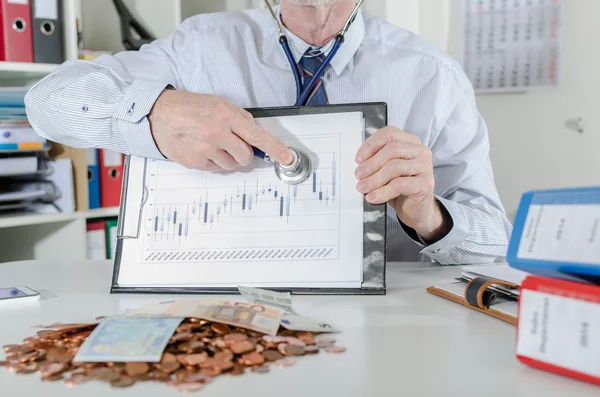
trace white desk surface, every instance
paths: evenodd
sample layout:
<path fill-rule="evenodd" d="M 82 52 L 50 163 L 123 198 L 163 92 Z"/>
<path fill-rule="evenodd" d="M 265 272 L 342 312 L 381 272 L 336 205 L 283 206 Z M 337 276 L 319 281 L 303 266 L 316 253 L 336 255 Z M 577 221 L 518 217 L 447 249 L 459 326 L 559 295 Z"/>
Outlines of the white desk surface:
<path fill-rule="evenodd" d="M 219 377 L 196 395 L 213 397 L 248 396 L 320 397 L 417 396 L 500 396 L 504 397 L 533 396 L 599 396 L 600 389 L 594 386 L 527 367 L 518 362 L 514 355 L 515 327 L 426 292 L 425 288 L 436 282 L 453 278 L 460 273 L 460 268 L 443 268 L 426 264 L 388 264 L 388 294 L 384 296 L 294 296 L 294 305 L 301 314 L 322 318 L 341 327 L 343 333 L 337 335 L 338 344 L 347 347 L 347 352 L 340 355 L 321 353 L 315 356 L 300 357 L 295 367 L 285 368 L 274 367 L 268 375 L 250 374 L 239 377 Z M 40 303 L 0 306 L 0 345 L 19 343 L 36 332 L 32 325 L 59 322 L 92 322 L 97 316 L 115 314 L 126 308 L 135 307 L 150 300 L 164 299 L 165 296 L 109 295 L 112 267 L 109 262 L 47 263 L 34 261 L 0 264 L 0 287 L 25 285 L 42 293 Z M 62 382 L 49 383 L 40 381 L 37 375 L 16 375 L 0 367 L 0 395 L 15 396 L 67 396 L 103 397 L 108 395 L 125 396 L 178 396 L 180 392 L 163 384 L 139 384 L 127 389 L 111 389 L 110 385 L 94 382 L 68 389 Z M 0 360 L 5 356 L 0 350 Z"/>

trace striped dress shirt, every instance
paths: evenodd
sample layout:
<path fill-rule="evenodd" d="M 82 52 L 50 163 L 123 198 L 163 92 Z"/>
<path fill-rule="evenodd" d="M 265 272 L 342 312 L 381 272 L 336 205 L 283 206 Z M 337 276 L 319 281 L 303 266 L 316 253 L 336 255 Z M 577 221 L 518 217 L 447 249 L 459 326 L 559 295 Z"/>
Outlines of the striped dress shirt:
<path fill-rule="evenodd" d="M 388 123 L 415 135 L 432 150 L 436 196 L 452 218 L 452 230 L 440 241 L 427 245 L 410 229 L 401 224 L 391 208 L 389 212 L 387 254 L 389 261 L 432 261 L 441 264 L 489 263 L 503 261 L 512 227 L 506 216 L 496 189 L 490 160 L 487 128 L 477 109 L 472 86 L 457 62 L 415 34 L 360 11 L 347 33 L 343 43 L 323 78 L 329 102 L 333 104 L 382 101 L 388 103 Z M 293 105 L 296 95 L 293 74 L 278 41 L 279 36 L 269 12 L 265 10 L 248 10 L 243 12 L 204 14 L 186 19 L 173 34 L 135 51 L 102 56 L 94 61 L 70 60 L 37 83 L 26 95 L 27 114 L 32 125 L 40 135 L 50 140 L 81 148 L 103 148 L 142 157 L 164 159 L 152 138 L 147 117 L 156 99 L 169 83 L 178 89 L 221 96 L 242 107 L 264 107 Z M 290 31 L 286 31 L 296 62 L 310 46 Z M 327 54 L 333 42 L 322 48 Z"/>

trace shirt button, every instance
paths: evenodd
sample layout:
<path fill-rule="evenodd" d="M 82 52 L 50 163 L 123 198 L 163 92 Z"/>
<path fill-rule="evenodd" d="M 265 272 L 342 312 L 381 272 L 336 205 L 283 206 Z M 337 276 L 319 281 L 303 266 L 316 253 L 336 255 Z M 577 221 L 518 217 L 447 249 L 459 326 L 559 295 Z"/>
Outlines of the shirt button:
<path fill-rule="evenodd" d="M 82 107 L 82 111 L 85 112 L 89 111 L 88 110 L 88 109 L 87 105 L 83 105 Z"/>

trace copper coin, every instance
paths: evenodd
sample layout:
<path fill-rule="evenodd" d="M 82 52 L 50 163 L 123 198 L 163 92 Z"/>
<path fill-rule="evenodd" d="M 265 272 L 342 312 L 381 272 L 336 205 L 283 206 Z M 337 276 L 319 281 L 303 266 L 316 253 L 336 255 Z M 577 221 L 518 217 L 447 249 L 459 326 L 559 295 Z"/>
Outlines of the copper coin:
<path fill-rule="evenodd" d="M 318 346 L 309 346 L 311 345 L 304 347 L 304 350 L 306 354 L 315 354 L 319 353 L 320 350 Z"/>
<path fill-rule="evenodd" d="M 149 370 L 149 366 L 147 363 L 143 362 L 128 362 L 125 369 L 130 376 L 134 376 L 146 374 Z"/>
<path fill-rule="evenodd" d="M 191 324 L 181 324 L 176 330 L 177 333 L 187 333 L 191 331 L 192 329 Z"/>
<path fill-rule="evenodd" d="M 119 388 L 124 388 L 129 387 L 135 384 L 135 380 L 129 377 L 123 376 L 124 377 L 119 377 L 119 379 L 115 379 L 110 382 L 112 387 Z"/>
<path fill-rule="evenodd" d="M 14 345 L 7 345 L 3 346 L 3 350 L 6 352 L 12 352 L 17 350 L 21 348 L 21 346 L 20 345 L 16 345 L 12 344 Z"/>
<path fill-rule="evenodd" d="M 53 342 L 45 341 L 39 341 L 34 344 L 34 348 L 37 350 L 42 350 L 46 351 L 52 349 L 50 348 L 54 348 L 55 344 Z"/>
<path fill-rule="evenodd" d="M 284 357 L 279 351 L 273 350 L 265 350 L 262 354 L 265 358 L 266 360 L 270 362 L 274 362 L 284 358 Z"/>
<path fill-rule="evenodd" d="M 247 340 L 243 340 L 245 341 L 236 342 L 231 345 L 231 351 L 236 354 L 243 354 L 255 350 L 255 345 L 249 341 Z"/>
<path fill-rule="evenodd" d="M 177 333 L 171 337 L 170 342 L 177 342 L 186 341 L 191 339 L 193 335 L 189 332 L 185 332 L 183 333 Z"/>
<path fill-rule="evenodd" d="M 72 374 L 71 377 L 64 380 L 64 383 L 69 387 L 76 385 L 80 385 L 85 383 L 89 381 L 90 379 L 87 375 L 83 374 Z"/>
<path fill-rule="evenodd" d="M 19 357 L 19 361 L 23 363 L 27 362 L 28 361 L 36 359 L 39 355 L 39 353 L 35 351 L 34 352 L 28 353 L 25 354 Z"/>
<path fill-rule="evenodd" d="M 183 354 L 177 354 L 176 357 L 178 362 L 183 365 L 187 365 L 187 356 L 189 355 Z"/>
<path fill-rule="evenodd" d="M 250 366 L 262 365 L 265 361 L 265 357 L 261 354 L 255 352 L 251 352 L 253 353 L 244 354 L 241 358 L 243 364 Z"/>
<path fill-rule="evenodd" d="M 188 383 L 204 383 L 209 382 L 211 378 L 201 373 L 195 373 L 185 378 L 185 382 Z"/>
<path fill-rule="evenodd" d="M 270 367 L 267 365 L 263 365 L 259 366 L 253 367 L 252 372 L 258 373 L 262 373 L 261 374 L 270 372 Z"/>
<path fill-rule="evenodd" d="M 71 355 L 67 349 L 59 347 L 53 347 L 46 352 L 46 356 L 47 360 L 51 362 L 62 363 L 68 363 L 72 359 Z"/>
<path fill-rule="evenodd" d="M 0 367 L 4 367 L 7 366 L 7 362 L 5 361 L 0 361 Z"/>
<path fill-rule="evenodd" d="M 337 343 L 336 342 L 336 339 L 329 337 L 322 337 L 317 340 L 318 343 L 333 344 Z"/>
<path fill-rule="evenodd" d="M 209 368 L 205 368 L 201 369 L 200 373 L 212 378 L 221 375 L 222 371 L 217 367 L 213 367 Z"/>
<path fill-rule="evenodd" d="M 332 346 L 325 348 L 325 351 L 329 353 L 342 353 L 346 351 L 346 348 L 339 346 Z"/>
<path fill-rule="evenodd" d="M 48 381 L 52 382 L 62 380 L 63 378 L 63 374 L 59 373 L 60 374 L 55 374 L 50 376 L 44 377 L 46 376 L 42 377 L 43 382 L 44 381 Z"/>
<path fill-rule="evenodd" d="M 285 348 L 286 354 L 286 355 L 291 356 L 301 356 L 305 355 L 305 352 L 304 347 L 302 347 L 294 345 L 289 345 Z"/>
<path fill-rule="evenodd" d="M 176 356 L 170 353 L 164 353 L 161 358 L 161 362 L 160 360 L 161 365 L 167 363 L 173 363 L 178 362 Z"/>
<path fill-rule="evenodd" d="M 301 347 L 307 346 L 306 345 L 306 343 L 299 339 L 294 337 L 287 337 L 286 340 L 286 342 L 290 345 Z"/>
<path fill-rule="evenodd" d="M 185 362 L 189 365 L 196 366 L 201 364 L 208 359 L 208 354 L 206 352 L 184 356 Z"/>
<path fill-rule="evenodd" d="M 31 374 L 37 372 L 37 367 L 35 366 L 29 366 L 27 367 L 21 368 L 16 371 L 17 374 L 22 374 L 26 375 L 27 374 Z"/>
<path fill-rule="evenodd" d="M 197 341 L 192 341 L 188 342 L 188 350 L 192 351 L 196 351 L 204 349 L 205 345 L 204 342 L 195 340 Z"/>
<path fill-rule="evenodd" d="M 196 392 L 202 389 L 204 384 L 200 383 L 181 383 L 176 386 L 179 391 L 183 393 Z"/>
<path fill-rule="evenodd" d="M 281 354 L 286 355 L 287 355 L 286 349 L 288 345 L 287 343 L 280 343 L 277 347 L 278 350 Z"/>
<path fill-rule="evenodd" d="M 179 369 L 181 366 L 182 365 L 178 362 L 168 362 L 170 363 L 161 364 L 161 367 L 164 372 L 168 373 L 172 373 Z"/>
<path fill-rule="evenodd" d="M 243 375 L 245 372 L 245 367 L 242 365 L 238 363 L 234 363 L 233 367 L 231 371 L 227 372 L 227 375 L 238 376 Z"/>
<path fill-rule="evenodd" d="M 295 365 L 296 361 L 290 358 L 284 358 L 275 362 L 278 366 L 283 367 L 289 367 Z"/>
<path fill-rule="evenodd" d="M 286 338 L 285 337 L 277 336 L 266 335 L 262 337 L 262 340 L 268 343 L 281 343 L 286 342 Z"/>
<path fill-rule="evenodd" d="M 181 368 L 174 373 L 174 376 L 179 380 L 181 380 L 190 375 L 192 372 L 189 371 L 185 368 Z"/>
<path fill-rule="evenodd" d="M 122 362 L 119 362 L 115 363 L 107 363 L 107 366 L 111 368 L 114 371 L 118 372 L 122 372 L 126 369 L 127 363 Z"/>
<path fill-rule="evenodd" d="M 64 365 L 60 363 L 52 363 L 47 365 L 46 365 L 42 368 L 40 368 L 40 372 L 42 373 L 42 376 L 46 377 L 54 375 L 61 372 L 65 369 Z"/>
<path fill-rule="evenodd" d="M 228 346 L 226 341 L 223 339 L 216 339 L 218 340 L 214 341 L 214 346 L 215 346 L 222 349 L 226 348 Z"/>
<path fill-rule="evenodd" d="M 215 367 L 220 369 L 221 373 L 222 372 L 229 370 L 233 368 L 233 362 L 231 361 L 226 361 L 216 360 Z"/>
<path fill-rule="evenodd" d="M 90 370 L 88 374 L 92 379 L 99 380 L 105 380 L 109 378 L 113 377 L 114 372 L 109 368 L 103 367 L 97 367 L 99 368 L 94 368 Z"/>
<path fill-rule="evenodd" d="M 228 334 L 224 335 L 224 340 L 230 344 L 234 342 L 238 342 L 245 341 L 249 338 L 244 334 L 236 332 Z"/>
<path fill-rule="evenodd" d="M 263 345 L 259 344 L 257 345 L 256 346 L 255 352 L 256 351 L 258 353 L 263 353 L 265 349 Z"/>
<path fill-rule="evenodd" d="M 215 354 L 214 359 L 218 361 L 232 361 L 234 357 L 234 353 L 232 351 L 226 350 L 224 351 L 222 351 Z M 240 353 L 235 353 L 238 354 Z"/>
<path fill-rule="evenodd" d="M 228 325 L 220 323 L 213 323 L 212 326 L 212 330 L 216 333 L 222 335 L 228 334 L 231 332 L 231 328 Z"/>
<path fill-rule="evenodd" d="M 319 341 L 317 344 L 318 347 L 321 348 L 326 348 L 334 346 L 334 343 L 330 343 L 322 342 Z"/>

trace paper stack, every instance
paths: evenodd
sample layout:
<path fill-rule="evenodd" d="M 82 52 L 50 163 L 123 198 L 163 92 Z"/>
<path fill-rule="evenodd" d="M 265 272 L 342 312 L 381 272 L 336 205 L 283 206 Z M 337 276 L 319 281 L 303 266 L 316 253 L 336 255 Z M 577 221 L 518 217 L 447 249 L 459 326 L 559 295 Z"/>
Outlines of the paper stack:
<path fill-rule="evenodd" d="M 49 178 L 55 171 L 48 153 L 49 147 L 47 141 L 38 135 L 30 125 L 26 116 L 24 100 L 27 88 L 0 88 L 0 213 L 31 210 L 42 205 L 50 205 L 55 207 L 55 212 L 62 210 L 54 204 L 61 196 L 61 192 L 55 183 Z"/>

